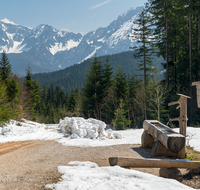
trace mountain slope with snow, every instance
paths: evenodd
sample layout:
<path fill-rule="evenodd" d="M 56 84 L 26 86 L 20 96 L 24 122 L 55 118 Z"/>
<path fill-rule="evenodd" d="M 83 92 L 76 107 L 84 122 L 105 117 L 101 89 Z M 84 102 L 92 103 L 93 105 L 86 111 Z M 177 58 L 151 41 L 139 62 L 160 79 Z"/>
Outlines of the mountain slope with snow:
<path fill-rule="evenodd" d="M 82 62 L 82 61 L 91 57 L 95 54 L 99 56 L 123 52 L 128 50 L 134 44 L 129 37 L 133 27 L 136 27 L 133 22 L 141 11 L 143 7 L 136 7 L 138 8 L 133 8 L 121 15 L 107 27 L 101 27 L 84 35 L 83 34 L 57 30 L 51 26 L 42 24 L 35 28 L 31 28 L 18 25 L 7 19 L 0 20 L 0 53 L 4 50 L 9 54 L 9 58 L 13 66 L 13 72 L 23 73 L 29 63 L 33 72 L 37 72 L 52 71 L 62 69 L 74 64 Z"/>

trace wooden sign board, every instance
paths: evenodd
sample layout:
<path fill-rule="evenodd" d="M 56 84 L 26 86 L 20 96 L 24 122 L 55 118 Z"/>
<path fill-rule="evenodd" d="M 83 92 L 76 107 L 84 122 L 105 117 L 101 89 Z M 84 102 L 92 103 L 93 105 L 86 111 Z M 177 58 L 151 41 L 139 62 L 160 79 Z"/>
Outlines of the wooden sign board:
<path fill-rule="evenodd" d="M 199 109 L 200 107 L 200 81 L 196 81 L 198 82 L 194 82 L 193 81 L 192 86 L 196 86 L 197 100 L 197 104 Z"/>

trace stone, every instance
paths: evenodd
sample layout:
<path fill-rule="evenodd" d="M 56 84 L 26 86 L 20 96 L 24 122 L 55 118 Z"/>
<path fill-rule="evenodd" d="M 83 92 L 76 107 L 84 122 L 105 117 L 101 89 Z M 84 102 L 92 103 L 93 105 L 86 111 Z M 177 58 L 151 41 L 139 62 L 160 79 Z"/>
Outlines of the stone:
<path fill-rule="evenodd" d="M 148 133 L 145 129 L 141 137 L 142 147 L 145 148 L 152 148 L 152 147 L 154 143 L 154 138 L 149 134 Z"/>
<path fill-rule="evenodd" d="M 200 165 L 198 168 L 194 169 L 190 169 L 190 172 L 194 174 L 200 174 Z"/>
<path fill-rule="evenodd" d="M 181 172 L 176 168 L 160 168 L 159 173 L 160 177 L 168 178 L 178 180 L 176 181 L 181 181 L 183 180 L 183 176 Z"/>

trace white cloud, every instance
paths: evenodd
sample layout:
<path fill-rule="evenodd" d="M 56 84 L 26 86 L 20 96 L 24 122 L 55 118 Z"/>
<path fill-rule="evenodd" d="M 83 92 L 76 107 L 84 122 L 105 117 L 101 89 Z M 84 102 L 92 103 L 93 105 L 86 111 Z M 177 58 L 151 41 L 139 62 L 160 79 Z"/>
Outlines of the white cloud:
<path fill-rule="evenodd" d="M 107 0 L 103 2 L 93 6 L 88 9 L 95 9 L 106 4 L 110 2 L 112 0 Z"/>
<path fill-rule="evenodd" d="M 98 13 L 94 14 L 89 18 L 91 18 L 95 17 Z"/>

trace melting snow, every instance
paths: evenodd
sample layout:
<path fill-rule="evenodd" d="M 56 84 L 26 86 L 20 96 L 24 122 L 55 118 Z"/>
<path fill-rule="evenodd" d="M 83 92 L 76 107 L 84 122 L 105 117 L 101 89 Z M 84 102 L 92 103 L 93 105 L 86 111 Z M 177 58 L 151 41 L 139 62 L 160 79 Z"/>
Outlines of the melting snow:
<path fill-rule="evenodd" d="M 65 135 L 66 136 L 72 139 L 82 138 L 93 139 L 99 139 L 103 140 L 108 139 L 122 139 L 122 135 L 113 131 L 114 130 L 108 129 L 110 130 L 105 130 L 106 126 L 107 125 L 103 122 L 102 121 L 91 118 L 87 119 L 86 120 L 80 117 L 76 117 L 68 118 L 70 117 L 65 117 L 63 121 L 62 119 L 59 124 L 59 128 L 61 128 L 61 130 Z"/>
<path fill-rule="evenodd" d="M 142 129 L 131 129 L 120 131 L 105 130 L 105 123 L 95 119 L 90 119 L 86 120 L 82 118 L 70 118 L 66 117 L 57 124 L 42 124 L 30 121 L 24 119 L 22 122 L 12 121 L 1 129 L 0 127 L 0 142 L 31 140 L 48 140 L 53 139 L 67 146 L 78 146 L 82 147 L 97 146 L 105 146 L 121 144 L 141 144 L 141 136 L 144 130 Z M 72 190 L 76 189 L 79 190 L 88 190 L 92 189 L 99 190 L 103 189 L 108 190 L 112 189 L 121 190 L 127 189 L 142 190 L 186 190 L 194 189 L 180 183 L 175 180 L 163 178 L 133 170 L 122 168 L 118 166 L 98 167 L 97 163 L 73 161 L 68 163 L 69 166 L 58 166 L 58 172 L 63 173 L 62 180 L 55 184 L 50 184 L 46 185 L 46 188 L 61 190 L 65 189 Z M 195 150 L 200 151 L 200 128 L 187 127 L 187 144 L 193 146 Z M 119 135 L 121 138 L 114 138 L 114 133 Z M 72 139 L 75 135 L 76 139 Z M 174 130 L 179 131 L 179 128 Z"/>
<path fill-rule="evenodd" d="M 63 43 L 55 43 L 54 47 L 52 44 L 51 47 L 49 49 L 53 56 L 54 55 L 58 52 L 61 51 L 63 51 L 68 50 L 74 47 L 77 47 L 79 45 L 80 41 L 76 41 L 78 42 L 71 40 L 69 40 L 66 45 L 63 46 Z"/>
<path fill-rule="evenodd" d="M 79 63 L 79 64 L 92 57 L 95 55 L 97 50 L 101 48 L 102 47 L 95 47 L 95 50 L 84 59 L 80 62 Z"/>
<path fill-rule="evenodd" d="M 26 50 L 25 45 L 26 47 L 26 44 L 22 45 L 21 45 L 24 40 L 24 39 L 21 41 L 14 41 L 13 38 L 15 34 L 16 33 L 11 34 L 6 32 L 6 34 L 8 38 L 8 40 L 4 40 L 6 39 L 3 40 L 8 42 L 9 43 L 5 46 L 2 46 L 1 49 L 0 53 L 1 51 L 2 53 L 4 49 L 6 52 L 7 53 L 20 53 Z"/>
<path fill-rule="evenodd" d="M 194 189 L 187 186 L 175 180 L 168 179 L 141 172 L 135 170 L 125 169 L 118 166 L 110 167 L 100 167 L 95 163 L 89 161 L 85 162 L 74 161 L 67 163 L 71 166 L 58 166 L 58 172 L 63 173 L 62 180 L 55 184 L 49 184 L 44 187 L 59 190 L 91 190 L 93 189 L 98 190 L 146 190 L 175 190 L 173 189 L 180 190 L 190 190 Z"/>

